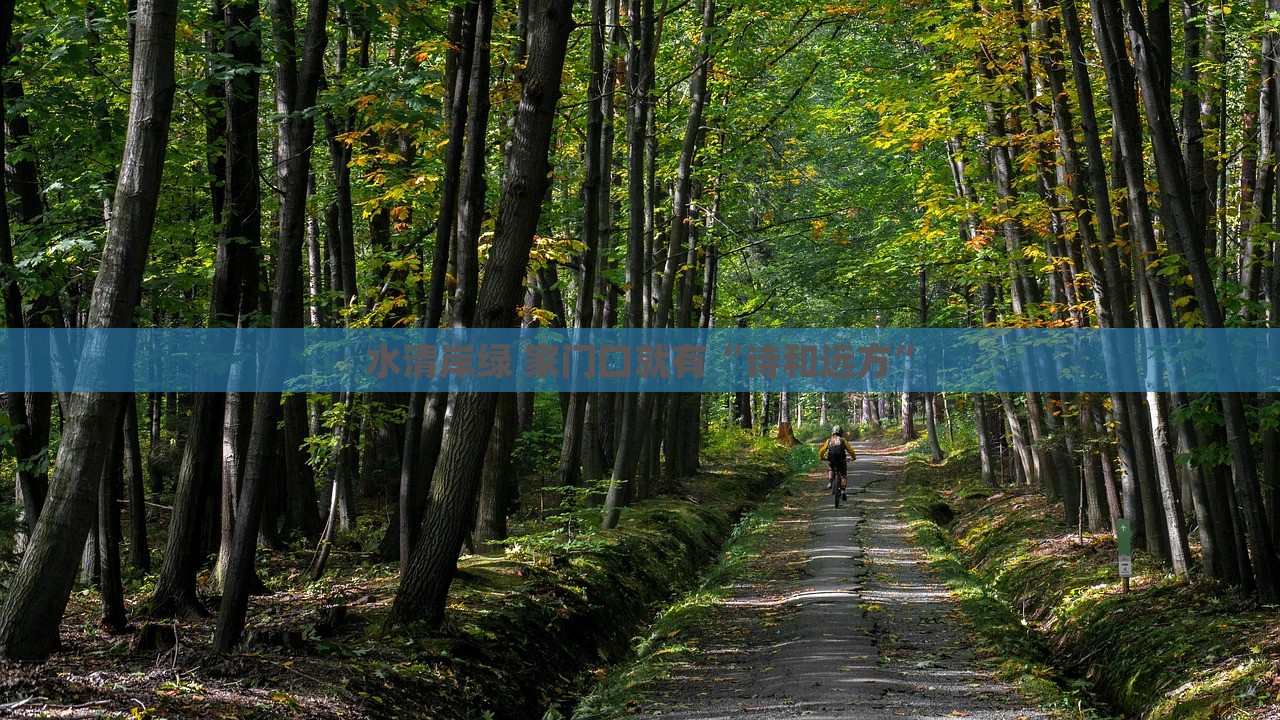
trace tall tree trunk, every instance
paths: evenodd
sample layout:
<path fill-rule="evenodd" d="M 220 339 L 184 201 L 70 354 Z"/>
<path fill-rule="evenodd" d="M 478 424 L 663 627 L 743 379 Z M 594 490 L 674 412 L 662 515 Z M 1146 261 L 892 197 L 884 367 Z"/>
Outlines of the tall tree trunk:
<path fill-rule="evenodd" d="M 100 553 L 98 548 L 101 538 L 97 508 L 95 499 L 95 508 L 87 538 L 79 557 L 79 575 L 81 583 L 88 588 L 96 589 L 100 587 L 101 573 Z M 96 485 L 95 493 L 99 492 Z"/>
<path fill-rule="evenodd" d="M 1135 243 L 1133 268 L 1139 293 L 1151 307 L 1155 327 L 1174 327 L 1168 285 L 1162 276 L 1150 270 L 1149 266 L 1159 255 L 1146 187 L 1142 134 L 1134 69 L 1127 56 L 1123 25 L 1118 6 L 1093 0 L 1093 31 L 1104 63 L 1113 115 L 1114 171 L 1128 190 L 1125 203 L 1130 219 L 1126 233 Z M 1122 475 L 1123 516 L 1133 521 L 1134 542 L 1139 546 L 1147 546 L 1160 556 L 1163 534 L 1146 519 L 1156 510 L 1145 498 L 1153 498 L 1154 454 L 1149 414 L 1143 412 L 1143 401 L 1139 395 L 1127 395 L 1117 407 L 1122 413 L 1125 408 L 1133 446 L 1131 470 Z M 1126 445 L 1122 435 L 1120 445 L 1122 464 Z M 1148 542 L 1148 532 L 1153 533 L 1152 542 Z"/>
<path fill-rule="evenodd" d="M 619 96 L 618 90 L 622 58 L 616 58 L 612 48 L 621 46 L 622 29 L 618 22 L 618 0 L 606 0 L 604 24 L 609 51 L 604 63 L 601 90 L 603 96 L 601 105 L 602 123 L 599 155 L 601 159 L 601 188 L 597 195 L 600 205 L 597 235 L 600 246 L 596 253 L 595 294 L 591 325 L 600 328 L 613 328 L 616 317 L 616 286 L 606 278 L 606 272 L 611 266 L 610 253 L 604 251 L 613 247 L 613 226 L 614 204 L 610 190 L 614 184 L 615 111 Z M 600 481 L 608 470 L 607 459 L 614 455 L 611 443 L 612 413 L 616 398 L 613 393 L 593 393 L 589 397 L 584 416 L 584 436 L 581 449 L 583 474 L 587 480 Z M 588 502 L 597 503 L 603 498 L 593 493 Z"/>
<path fill-rule="evenodd" d="M 1010 438 L 1016 454 L 1016 458 L 1020 465 L 1021 474 L 1028 482 L 1036 477 L 1034 461 L 1031 450 L 1027 441 L 1024 427 L 1019 418 L 1010 393 L 999 393 Z"/>
<path fill-rule="evenodd" d="M 1055 105 L 1055 116 L 1060 119 L 1059 136 L 1066 163 L 1065 170 L 1078 206 L 1083 210 L 1083 196 L 1087 194 L 1093 205 L 1100 250 L 1093 250 L 1087 237 L 1082 237 L 1083 248 L 1093 282 L 1093 294 L 1100 327 L 1132 327 L 1133 319 L 1130 307 L 1130 282 L 1121 267 L 1105 169 L 1106 163 L 1102 148 L 1075 0 L 1062 0 L 1063 22 L 1070 52 L 1087 161 L 1082 173 L 1072 158 L 1072 138 L 1068 107 Z M 1142 426 L 1131 421 L 1137 417 L 1135 404 L 1141 402 L 1136 395 L 1111 392 L 1123 487 L 1137 488 L 1140 478 L 1151 477 L 1144 469 L 1150 462 L 1150 437 L 1139 431 Z M 1127 86 L 1123 70 L 1128 66 L 1126 61 L 1107 75 L 1113 91 Z M 1131 200 L 1129 204 L 1133 223 L 1149 222 L 1149 216 Z M 1117 132 L 1125 142 L 1131 142 L 1135 131 L 1130 123 L 1122 122 Z M 1136 511 L 1137 493 L 1126 490 L 1126 518 Z M 1145 206 L 1145 195 L 1134 195 L 1135 201 Z M 1138 231 L 1141 236 L 1147 236 L 1149 225 L 1143 225 Z M 1111 100 L 1119 104 L 1123 99 L 1117 94 Z M 1132 114 L 1121 113 L 1122 117 L 1132 121 Z M 1080 219 L 1081 228 L 1087 229 L 1086 220 Z M 1124 107 L 1130 107 L 1131 100 L 1125 102 Z M 1110 56 L 1109 46 L 1103 49 Z M 1055 89 L 1055 98 L 1061 94 Z"/>
<path fill-rule="evenodd" d="M 77 554 L 81 550 L 94 508 L 94 480 L 107 459 L 111 440 L 119 433 L 102 433 L 102 427 L 110 427 L 123 398 L 113 393 L 73 393 L 45 511 L 41 515 L 19 569 L 10 581 L 9 593 L 0 612 L 0 652 L 12 660 L 43 660 L 57 644 L 58 627 L 74 581 Z M 128 131 L 114 208 L 88 318 L 89 328 L 129 328 L 136 308 L 159 195 L 174 94 L 174 51 L 177 9 L 175 0 L 140 0 L 137 16 L 137 49 L 133 67 Z M 105 347 L 93 342 L 85 350 L 80 372 L 92 371 L 103 362 Z"/>
<path fill-rule="evenodd" d="M 925 409 L 927 436 L 931 452 L 931 457 L 934 462 L 941 462 L 944 457 L 939 438 L 937 424 L 937 410 L 936 403 L 937 397 L 935 393 L 929 392 L 923 394 Z"/>
<path fill-rule="evenodd" d="M 648 126 L 648 99 L 653 83 L 647 55 L 652 34 L 653 12 L 652 0 L 627 0 L 630 33 L 627 65 L 628 217 L 626 271 L 628 286 L 625 328 L 644 328 L 648 298 L 645 290 L 648 276 L 646 246 L 646 137 Z M 639 427 L 640 418 L 648 416 L 650 407 L 635 393 L 626 393 L 622 395 L 617 441 L 617 449 L 602 524 L 606 530 L 616 526 L 621 507 L 627 503 L 643 439 L 643 429 Z"/>
<path fill-rule="evenodd" d="M 227 120 L 225 112 L 211 112 L 206 114 L 205 125 L 205 151 L 211 214 L 210 218 L 216 228 L 222 224 L 226 190 L 225 184 L 226 172 L 226 140 Z M 210 107 L 225 108 L 225 82 L 218 81 L 221 74 L 225 72 L 223 40 L 225 33 L 211 28 L 222 28 L 225 21 L 225 0 L 210 0 L 209 30 L 205 31 L 205 47 L 207 54 L 205 99 Z M 172 410 L 172 404 L 168 404 L 168 409 Z"/>
<path fill-rule="evenodd" d="M 258 310 L 258 250 L 261 245 L 261 218 L 258 139 L 259 72 L 236 72 L 225 81 L 226 117 L 226 191 L 222 251 L 218 259 L 228 265 L 231 280 L 224 286 L 215 285 L 215 293 L 228 292 L 231 297 L 214 299 L 214 303 L 231 315 L 227 320 L 239 327 L 247 327 L 252 314 Z M 249 422 L 253 411 L 252 396 L 247 393 L 229 392 L 226 396 L 222 432 L 222 491 L 219 557 L 215 574 L 220 588 L 235 524 L 235 499 L 238 495 L 248 440 Z M 258 68 L 262 62 L 258 3 L 250 0 L 227 4 L 224 13 L 226 51 L 237 68 Z M 238 364 L 232 373 L 252 374 L 256 368 Z"/>
<path fill-rule="evenodd" d="M 1217 134 L 1211 123 L 1215 122 L 1213 107 L 1214 88 L 1211 81 L 1207 83 L 1201 72 L 1201 65 L 1205 60 L 1205 32 L 1202 23 L 1208 22 L 1202 0 L 1182 0 L 1184 46 L 1182 76 L 1181 136 L 1196 219 L 1205 236 L 1205 250 L 1212 255 L 1214 246 L 1213 236 L 1214 220 L 1213 215 L 1215 159 L 1210 158 L 1205 148 L 1205 136 Z"/>
<path fill-rule="evenodd" d="M 463 8 L 457 8 L 450 14 L 450 31 L 456 51 L 452 81 L 445 84 L 452 89 L 446 103 L 449 132 L 432 264 L 422 327 L 432 329 L 439 327 L 443 314 L 447 272 L 456 224 L 455 208 L 457 204 L 469 103 L 470 75 L 461 68 L 471 68 L 476 39 L 475 26 L 478 1 L 471 1 Z M 418 537 L 430 478 L 433 473 L 442 437 L 446 394 L 415 391 L 411 395 L 400 475 L 399 514 L 399 559 L 402 568 L 406 565 Z"/>
<path fill-rule="evenodd" d="M 676 327 L 693 327 L 693 297 L 698 264 L 697 239 L 692 211 L 695 198 L 693 175 L 698 149 L 705 143 L 704 112 L 709 93 L 708 80 L 712 64 L 711 44 L 715 23 L 715 0 L 704 0 L 700 39 L 693 58 L 694 68 L 689 87 L 690 103 L 674 186 L 671 234 L 668 263 L 673 281 L 676 267 L 682 258 L 685 269 L 676 316 Z M 682 393 L 669 397 L 670 413 L 667 418 L 667 464 L 669 477 L 688 477 L 696 471 L 697 449 L 693 445 L 698 428 L 699 401 L 696 395 Z"/>
<path fill-rule="evenodd" d="M 1079 422 L 1081 441 L 1084 450 L 1083 479 L 1084 486 L 1087 527 L 1092 532 L 1111 531 L 1107 494 L 1103 486 L 1105 480 L 1102 471 L 1102 463 L 1109 463 L 1110 459 L 1104 448 L 1099 448 L 1095 428 L 1097 424 L 1095 420 L 1096 412 L 1093 398 L 1082 395 L 1080 403 Z"/>
<path fill-rule="evenodd" d="M 936 411 L 935 394 L 930 391 L 923 394 L 927 436 L 931 451 L 931 457 L 934 462 L 939 462 L 944 458 L 938 435 Z M 919 327 L 927 327 L 929 319 L 928 284 L 926 267 L 921 266 L 917 274 L 918 284 L 918 317 Z"/>
<path fill-rule="evenodd" d="M 120 551 L 122 538 L 121 527 L 120 498 L 124 415 L 126 404 L 133 401 L 130 395 L 120 404 L 111 433 L 112 437 L 106 463 L 98 471 L 98 515 L 97 530 L 98 570 L 102 613 L 100 625 L 108 634 L 116 635 L 125 632 L 128 624 L 124 596 Z"/>
<path fill-rule="evenodd" d="M 39 173 L 32 144 L 32 133 L 29 120 L 24 113 L 3 114 L 2 122 L 8 136 L 14 145 L 26 151 L 22 157 L 5 157 L 6 189 L 15 195 L 18 203 L 13 209 L 15 218 L 24 224 L 33 225 L 41 223 L 45 208 L 44 199 L 41 194 Z M 24 98 L 24 90 L 22 82 L 15 80 L 5 80 L 3 90 L 5 100 L 21 102 Z M 12 42 L 7 42 L 0 50 L 5 56 L 3 65 L 7 65 L 14 49 Z M 5 37 L 11 37 L 11 30 L 0 30 Z"/>
<path fill-rule="evenodd" d="M 1244 243 L 1240 281 L 1244 301 L 1243 313 L 1247 319 L 1255 314 L 1248 303 L 1261 299 L 1263 263 L 1267 258 L 1264 249 L 1268 243 L 1266 236 L 1271 225 L 1274 200 L 1278 127 L 1277 114 L 1280 108 L 1276 98 L 1280 92 L 1276 76 L 1277 68 L 1276 55 L 1280 47 L 1280 33 L 1269 31 L 1262 34 L 1257 91 L 1258 96 L 1256 182 L 1251 198 L 1250 217 L 1247 223 L 1242 219 L 1240 240 Z M 1280 11 L 1280 2 L 1269 0 L 1266 4 L 1268 14 Z M 1149 26 L 1156 29 L 1160 25 L 1152 18 Z"/>
<path fill-rule="evenodd" d="M 151 559 L 146 524 L 147 517 L 141 452 L 138 433 L 138 417 L 136 399 L 131 395 L 125 398 L 125 417 L 123 423 L 123 454 L 125 469 L 128 479 L 130 530 L 130 565 L 140 573 L 149 573 L 151 569 Z"/>
<path fill-rule="evenodd" d="M 1125 53 L 1124 30 L 1118 8 L 1109 3 L 1092 0 L 1094 33 L 1104 63 L 1113 115 L 1113 138 L 1119 150 L 1120 163 L 1115 169 L 1122 174 L 1128 190 L 1127 205 L 1130 215 L 1129 232 L 1135 240 L 1136 266 L 1144 283 L 1149 286 L 1157 327 L 1174 327 L 1168 285 L 1161 276 L 1146 269 L 1159 255 L 1145 181 L 1143 141 L 1133 66 Z M 1090 164 L 1096 162 L 1090 156 Z"/>
<path fill-rule="evenodd" d="M 493 243 L 478 301 L 476 326 L 482 328 L 513 327 L 550 169 L 548 160 L 569 33 L 572 27 L 572 0 L 530 0 L 530 49 L 523 90 L 513 123 L 512 139 L 506 156 L 504 184 L 497 212 Z M 443 447 L 422 526 L 424 532 L 407 564 L 393 604 L 393 618 L 400 623 L 418 619 L 437 625 L 444 616 L 447 594 L 462 543 L 471 523 L 483 464 L 483 449 L 487 446 L 498 397 L 491 393 L 463 393 L 455 405 L 450 432 Z"/>
<path fill-rule="evenodd" d="M 15 391 L 6 394 L 6 408 L 12 435 L 12 442 L 17 464 L 17 485 L 24 507 L 23 513 L 29 532 L 33 534 L 45 500 L 47 488 L 38 475 L 30 469 L 28 462 L 40 449 L 36 446 L 24 393 Z M 27 326 L 23 317 L 21 291 L 14 276 L 16 266 L 13 251 L 7 192 L 0 192 L 0 268 L 6 327 L 17 331 Z M 7 126 L 6 107 L 11 84 L 4 80 L 11 54 L 14 3 L 6 2 L 0 10 L 0 129 Z M 8 367 L 21 368 L 27 364 L 20 343 L 9 343 Z M 7 161 L 7 134 L 0 131 L 0 169 Z"/>
<path fill-rule="evenodd" d="M 253 72 L 248 80 L 238 73 L 221 83 L 216 97 L 224 101 L 226 110 L 208 132 L 209 141 L 222 143 L 223 149 L 211 163 L 211 170 L 222 174 L 215 180 L 214 215 L 222 226 L 224 241 L 218 245 L 210 304 L 209 327 L 235 327 L 257 309 L 258 281 L 257 249 L 261 243 L 258 135 L 258 75 Z M 202 516 L 223 517 L 208 500 L 221 495 L 212 489 L 213 479 L 226 469 L 222 447 L 227 396 L 223 393 L 196 393 L 174 500 L 174 509 L 162 569 L 151 598 L 151 616 L 165 616 L 205 612 L 195 594 L 196 574 L 202 553 L 198 539 Z M 257 3 L 229 6 L 214 4 L 231 40 L 223 49 L 237 62 L 253 66 L 261 64 L 260 40 L 256 29 L 259 19 Z M 237 476 L 223 479 L 235 486 Z M 223 72 L 227 68 L 219 66 L 212 71 Z"/>
<path fill-rule="evenodd" d="M 329 504 L 329 514 L 336 519 L 326 525 L 330 532 L 349 532 L 355 524 L 355 483 L 359 469 L 351 450 L 356 447 L 360 422 L 356 412 L 356 393 L 348 391 L 341 393 L 340 404 L 342 408 L 338 421 L 333 431 L 334 443 L 334 450 L 330 465 L 332 472 L 332 498 L 336 499 L 336 504 Z"/>
<path fill-rule="evenodd" d="M 308 461 L 308 452 L 305 446 L 306 438 L 310 431 L 309 424 L 307 396 L 301 392 L 288 396 L 284 401 L 284 420 L 283 451 L 287 486 L 284 528 L 288 531 L 300 532 L 303 537 L 315 541 L 322 530 L 313 471 Z"/>
<path fill-rule="evenodd" d="M 1205 327 L 1224 327 L 1224 319 L 1206 258 L 1201 229 L 1196 225 L 1184 162 L 1170 116 L 1169 96 L 1158 93 L 1158 64 L 1154 59 L 1143 16 L 1134 0 L 1126 0 L 1125 8 L 1130 30 L 1129 35 L 1142 87 L 1156 167 L 1162 190 L 1170 207 L 1166 209 L 1187 266 Z M 1237 497 L 1248 534 L 1249 553 L 1260 601 L 1268 605 L 1280 600 L 1280 566 L 1262 504 L 1254 455 L 1242 395 L 1222 392 L 1219 397 L 1223 412 Z M 1223 369 L 1231 368 L 1231 359 L 1221 347 L 1215 359 Z"/>
<path fill-rule="evenodd" d="M 613 101 L 606 93 L 607 68 L 612 69 L 612 63 L 606 63 L 609 39 L 606 15 L 607 0 L 591 0 L 591 28 L 590 65 L 592 76 L 588 90 L 587 127 L 585 142 L 585 173 L 582 192 L 584 208 L 583 231 L 584 251 L 574 323 L 575 328 L 591 328 L 594 320 L 597 261 L 603 239 L 608 237 L 607 230 L 600 222 L 602 211 L 607 212 L 608 188 L 603 179 L 610 174 L 607 169 L 613 158 L 605 153 L 603 125 L 606 105 Z M 557 483 L 562 486 L 579 484 L 581 477 L 586 409 L 590 393 L 572 392 L 564 419 L 560 457 L 557 473 Z"/>
<path fill-rule="evenodd" d="M 219 588 L 224 586 L 226 564 L 231 556 L 236 520 L 236 507 L 241 487 L 253 412 L 253 397 L 251 393 L 227 392 L 223 417 L 220 472 L 219 512 L 219 535 L 218 556 L 212 578 L 214 585 Z M 241 372 L 233 368 L 231 377 L 236 378 Z"/>
<path fill-rule="evenodd" d="M 176 485 L 172 517 L 167 538 L 163 564 L 151 597 L 149 614 L 155 618 L 206 612 L 196 596 L 196 577 L 200 560 L 205 555 L 201 549 L 200 533 L 203 516 L 207 514 L 209 487 L 213 484 L 214 468 L 221 468 L 221 432 L 226 393 L 197 393 Z"/>
<path fill-rule="evenodd" d="M 976 418 L 976 430 L 979 442 L 979 454 L 982 480 L 991 487 L 998 487 L 1003 481 L 999 474 L 1000 463 L 998 457 L 999 452 L 993 440 L 994 430 L 992 426 L 998 423 L 987 403 L 987 394 L 973 394 L 973 400 Z"/>
<path fill-rule="evenodd" d="M 469 98 L 466 133 L 466 144 L 462 161 L 462 173 L 458 202 L 456 241 L 457 260 L 455 304 L 453 321 L 455 327 L 470 327 L 474 318 L 478 293 L 479 275 L 478 245 L 484 211 L 486 190 L 485 173 L 487 131 L 489 118 L 490 50 L 490 38 L 494 10 L 492 0 L 479 0 L 474 32 L 476 36 L 471 66 L 468 72 Z"/>
<path fill-rule="evenodd" d="M 472 34 L 469 66 L 458 68 L 458 97 L 470 98 L 465 117 L 465 143 L 460 161 L 456 218 L 451 224 L 453 241 L 451 248 L 455 261 L 456 286 L 450 307 L 453 327 L 470 327 L 474 321 L 479 279 L 478 248 L 485 203 L 486 185 L 485 179 L 486 143 L 490 105 L 488 96 L 490 80 L 490 41 L 493 12 L 492 0 L 479 0 L 468 25 L 464 24 L 463 32 Z M 402 529 L 401 557 L 403 573 L 408 552 L 412 550 L 421 521 L 427 489 L 422 487 L 434 470 L 447 424 L 451 416 L 456 396 L 436 394 L 427 413 L 414 461 L 418 466 L 409 477 L 410 485 L 404 512 L 401 517 Z"/>
<path fill-rule="evenodd" d="M 494 417 L 494 424 L 485 454 L 485 461 L 478 493 L 478 506 L 472 545 L 478 554 L 500 554 L 503 550 L 497 543 L 507 538 L 507 512 L 517 488 L 514 480 L 512 451 L 515 438 L 515 397 L 513 393 L 503 393 L 498 403 Z"/>
<path fill-rule="evenodd" d="M 280 120 L 279 147 L 283 164 L 277 169 L 281 192 L 275 280 L 271 306 L 272 328 L 294 327 L 302 321 L 302 246 L 305 232 L 306 188 L 315 133 L 313 117 L 303 112 L 314 106 L 318 89 L 326 37 L 327 0 L 310 0 L 303 45 L 296 43 L 297 14 L 292 0 L 272 0 L 273 26 L 276 42 L 277 103 L 290 111 Z M 237 511 L 237 524 L 213 643 L 220 652 L 230 652 L 238 643 L 244 628 L 249 593 L 252 589 L 255 550 L 269 470 L 276 444 L 276 426 L 281 396 L 279 391 L 259 392 L 255 398 L 252 427 Z M 267 363 L 280 355 L 279 340 L 272 340 L 267 349 Z"/>
<path fill-rule="evenodd" d="M 1219 155 L 1226 144 L 1225 133 L 1226 129 L 1225 114 L 1227 99 L 1226 25 L 1224 16 L 1205 14 L 1201 0 L 1184 0 L 1184 23 L 1188 25 L 1204 22 L 1203 32 L 1184 30 L 1185 37 L 1202 39 L 1202 51 L 1199 58 L 1193 56 L 1185 62 L 1185 80 L 1193 89 L 1198 86 L 1201 90 L 1201 152 L 1203 156 L 1202 177 L 1206 199 L 1204 220 L 1206 252 L 1211 255 L 1222 255 L 1217 246 L 1225 237 L 1225 216 L 1218 218 L 1219 214 L 1226 206 L 1226 169 L 1229 163 Z M 1211 70 L 1201 74 L 1197 60 L 1206 60 Z M 1196 139 L 1192 130 L 1187 132 L 1185 142 L 1190 145 Z M 1192 157 L 1194 150 L 1189 148 L 1187 157 Z"/>
<path fill-rule="evenodd" d="M 996 190 L 998 212 L 1005 218 L 1001 223 L 1012 281 L 1011 293 L 1014 313 L 1022 314 L 1041 301 L 1041 292 L 1038 285 L 1027 271 L 1023 239 L 1024 230 L 1020 223 L 1008 210 L 1017 202 L 1017 194 L 1014 182 L 1015 166 L 1011 146 L 1007 143 L 1008 133 L 1006 125 L 1004 104 L 997 99 L 984 102 L 989 137 L 991 161 Z M 983 78 L 990 84 L 995 85 L 998 81 L 993 69 L 995 65 L 987 48 L 981 45 L 976 60 Z"/>
<path fill-rule="evenodd" d="M 914 393 L 904 392 L 899 394 L 899 402 L 901 410 L 902 421 L 901 428 L 901 440 L 904 442 L 912 442 L 920 437 L 916 429 L 914 419 L 914 414 L 912 406 Z"/>

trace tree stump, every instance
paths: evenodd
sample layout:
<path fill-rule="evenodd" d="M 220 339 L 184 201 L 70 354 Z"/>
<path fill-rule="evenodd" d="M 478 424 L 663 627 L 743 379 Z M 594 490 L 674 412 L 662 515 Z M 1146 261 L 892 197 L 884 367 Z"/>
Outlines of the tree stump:
<path fill-rule="evenodd" d="M 789 446 L 794 446 L 797 442 L 793 431 L 792 424 L 788 421 L 781 421 L 778 426 L 777 435 L 777 439 Z"/>
<path fill-rule="evenodd" d="M 275 628 L 260 628 L 249 631 L 244 642 L 247 647 L 269 649 L 299 650 L 305 648 L 305 640 L 301 631 L 293 628 L 273 627 Z"/>
<path fill-rule="evenodd" d="M 315 631 L 318 637 L 327 638 L 333 636 L 339 628 L 346 624 L 348 620 L 348 607 L 344 604 L 334 604 L 320 607 L 317 613 L 318 617 L 315 625 Z"/>
<path fill-rule="evenodd" d="M 176 628 L 172 625 L 168 625 L 156 623 L 146 623 L 138 631 L 131 644 L 131 650 L 135 652 L 152 652 L 173 648 L 177 643 Z"/>

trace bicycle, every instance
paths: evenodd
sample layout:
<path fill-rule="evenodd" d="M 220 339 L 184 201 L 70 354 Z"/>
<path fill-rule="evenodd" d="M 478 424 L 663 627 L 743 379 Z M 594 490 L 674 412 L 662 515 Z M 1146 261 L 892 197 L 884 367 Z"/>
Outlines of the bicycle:
<path fill-rule="evenodd" d="M 847 482 L 847 470 L 842 473 L 837 471 L 828 460 L 829 472 L 829 484 L 833 495 L 834 507 L 839 509 L 841 500 L 847 500 L 846 490 Z"/>

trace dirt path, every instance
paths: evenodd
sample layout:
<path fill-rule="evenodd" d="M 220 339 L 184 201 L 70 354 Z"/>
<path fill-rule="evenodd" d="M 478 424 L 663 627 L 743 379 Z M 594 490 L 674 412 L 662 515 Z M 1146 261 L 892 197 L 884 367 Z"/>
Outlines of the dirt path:
<path fill-rule="evenodd" d="M 1007 687 L 995 683 L 978 672 L 958 610 L 941 581 L 928 572 L 922 555 L 906 541 L 907 527 L 898 517 L 900 502 L 896 472 L 903 459 L 858 445 L 859 460 L 850 466 L 850 503 L 836 510 L 825 490 L 825 474 L 813 473 L 786 509 L 761 558 L 728 593 L 694 642 L 696 661 L 678 666 L 671 675 L 651 688 L 640 712 L 674 718 L 925 718 L 936 717 L 1009 718 L 1047 718 Z"/>

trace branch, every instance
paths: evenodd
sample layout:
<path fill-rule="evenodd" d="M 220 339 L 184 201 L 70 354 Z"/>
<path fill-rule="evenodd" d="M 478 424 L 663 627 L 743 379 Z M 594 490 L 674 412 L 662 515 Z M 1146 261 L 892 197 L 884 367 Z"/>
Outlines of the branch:
<path fill-rule="evenodd" d="M 773 298 L 777 295 L 778 291 L 776 287 L 770 291 L 769 295 L 759 302 L 758 306 L 741 314 L 728 315 L 729 318 L 737 320 L 746 318 L 757 313 L 766 307 Z"/>

